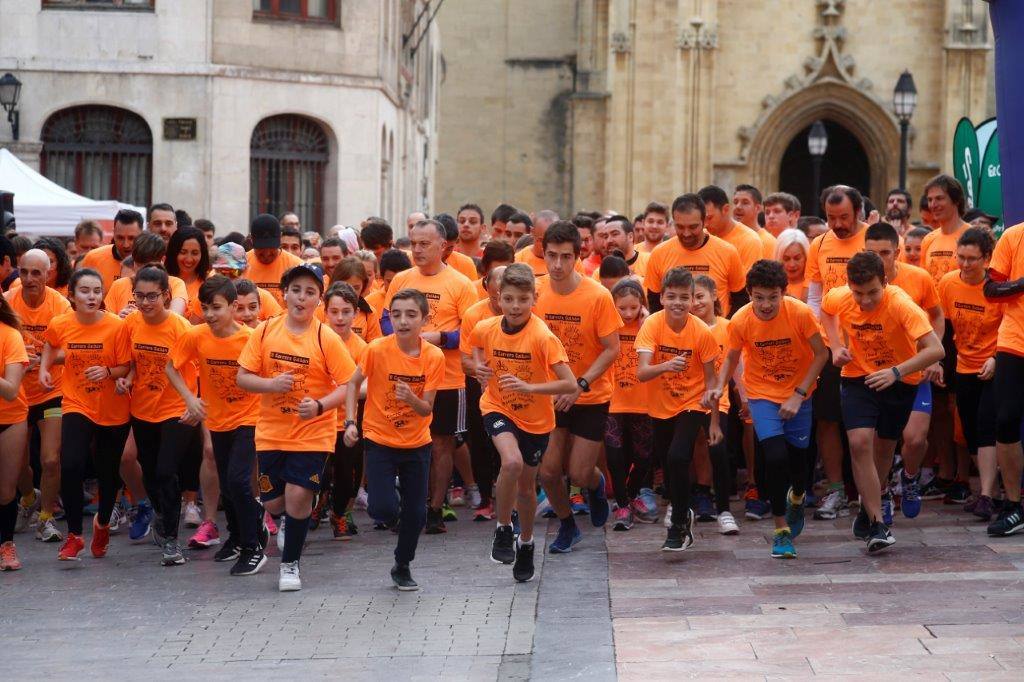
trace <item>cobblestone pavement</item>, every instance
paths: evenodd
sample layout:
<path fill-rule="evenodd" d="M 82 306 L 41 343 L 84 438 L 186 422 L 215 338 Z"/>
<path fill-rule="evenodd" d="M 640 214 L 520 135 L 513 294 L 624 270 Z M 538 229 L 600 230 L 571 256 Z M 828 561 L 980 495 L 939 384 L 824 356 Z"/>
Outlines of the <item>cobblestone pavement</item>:
<path fill-rule="evenodd" d="M 1024 536 L 996 541 L 951 508 L 931 502 L 916 521 L 896 520 L 897 546 L 887 555 L 868 557 L 850 535 L 847 522 L 811 522 L 797 543 L 800 559 L 782 562 L 768 557 L 768 521 L 742 523 L 739 537 L 717 536 L 714 524 L 698 524 L 698 542 L 690 551 L 668 558 L 659 551 L 663 527 L 638 525 L 629 533 L 600 533 L 581 517 L 585 539 L 570 555 L 538 556 L 538 580 L 517 586 L 509 569 L 488 560 L 491 523 L 451 522 L 448 535 L 423 538 L 413 572 L 423 588 L 419 593 L 397 593 L 388 580 L 394 536 L 364 529 L 352 543 L 333 542 L 326 527 L 311 534 L 302 565 L 303 591 L 278 594 L 276 557 L 259 576 L 232 579 L 209 551 L 191 553 L 188 566 L 163 568 L 155 546 L 129 544 L 125 532 L 115 536 L 108 558 L 68 567 L 55 561 L 56 548 L 18 535 L 24 570 L 0 575 L 0 625 L 4 631 L 3 677 L 109 678 L 113 675 L 145 675 L 151 679 L 249 679 L 272 672 L 289 678 L 343 678 L 356 680 L 675 679 L 685 677 L 767 679 L 856 674 L 863 678 L 1019 679 L 1024 657 Z"/>

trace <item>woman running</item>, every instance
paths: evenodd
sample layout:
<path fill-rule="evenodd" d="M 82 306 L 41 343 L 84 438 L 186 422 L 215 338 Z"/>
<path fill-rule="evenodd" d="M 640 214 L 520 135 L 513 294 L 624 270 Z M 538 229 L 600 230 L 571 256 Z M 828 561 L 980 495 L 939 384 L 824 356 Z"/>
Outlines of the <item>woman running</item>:
<path fill-rule="evenodd" d="M 14 531 L 18 513 L 17 484 L 24 460 L 27 437 L 27 424 L 28 406 L 19 389 L 28 364 L 28 357 L 18 317 L 6 299 L 0 297 L 0 360 L 3 364 L 4 372 L 0 382 L 0 570 L 19 570 L 21 566 L 14 543 Z"/>

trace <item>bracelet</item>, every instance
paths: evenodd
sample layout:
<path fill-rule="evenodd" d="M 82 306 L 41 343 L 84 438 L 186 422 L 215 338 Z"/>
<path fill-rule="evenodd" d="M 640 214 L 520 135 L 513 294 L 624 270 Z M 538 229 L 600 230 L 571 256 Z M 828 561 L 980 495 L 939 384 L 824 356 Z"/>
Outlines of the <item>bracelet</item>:
<path fill-rule="evenodd" d="M 807 396 L 807 392 L 798 386 L 798 387 L 795 388 L 795 393 L 799 395 L 804 398 L 808 397 Z"/>
<path fill-rule="evenodd" d="M 902 379 L 902 375 L 898 368 L 894 365 L 891 369 L 897 381 L 899 381 Z"/>
<path fill-rule="evenodd" d="M 108 378 L 112 378 L 112 371 L 110 367 L 106 367 L 108 374 Z"/>
<path fill-rule="evenodd" d="M 315 400 L 318 409 L 317 414 L 317 416 L 323 415 L 324 409 L 323 405 L 320 400 Z"/>
<path fill-rule="evenodd" d="M 346 429 L 350 426 L 356 425 L 356 421 L 351 419 L 346 419 L 343 424 L 344 428 Z"/>

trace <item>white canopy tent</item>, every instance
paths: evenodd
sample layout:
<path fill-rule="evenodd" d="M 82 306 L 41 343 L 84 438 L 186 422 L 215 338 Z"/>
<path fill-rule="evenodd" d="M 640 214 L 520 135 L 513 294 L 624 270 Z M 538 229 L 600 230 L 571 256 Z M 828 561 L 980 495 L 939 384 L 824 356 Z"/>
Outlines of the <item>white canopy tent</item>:
<path fill-rule="evenodd" d="M 5 148 L 0 148 L 0 190 L 14 193 L 14 214 L 18 233 L 39 236 L 51 236 L 68 237 L 73 236 L 75 226 L 83 219 L 99 220 L 109 232 L 113 218 L 119 209 L 133 209 L 145 216 L 145 209 L 111 200 L 93 200 L 76 194 L 53 182 L 30 167 Z"/>

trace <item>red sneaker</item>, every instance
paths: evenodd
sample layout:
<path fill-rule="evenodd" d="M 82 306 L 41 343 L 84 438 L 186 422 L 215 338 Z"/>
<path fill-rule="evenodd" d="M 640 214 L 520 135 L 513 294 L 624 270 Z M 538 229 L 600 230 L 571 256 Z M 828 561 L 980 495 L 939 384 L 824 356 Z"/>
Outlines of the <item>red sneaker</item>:
<path fill-rule="evenodd" d="M 58 559 L 62 561 L 80 561 L 79 554 L 84 548 L 84 542 L 80 536 L 69 532 L 61 546 L 58 555 Z"/>
<path fill-rule="evenodd" d="M 0 545 L 0 571 L 9 571 L 19 570 L 22 566 L 20 561 L 13 541 L 9 541 Z"/>
<path fill-rule="evenodd" d="M 102 526 L 98 523 L 98 517 L 94 515 L 92 527 L 93 533 L 90 547 L 93 557 L 98 558 L 102 558 L 106 556 L 110 538 L 110 525 Z"/>

